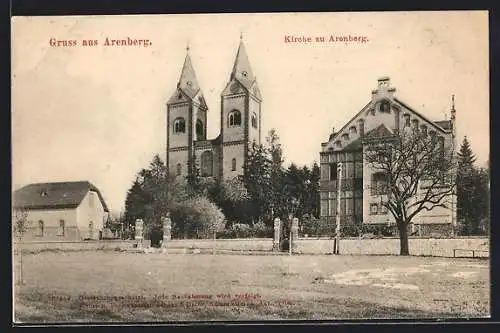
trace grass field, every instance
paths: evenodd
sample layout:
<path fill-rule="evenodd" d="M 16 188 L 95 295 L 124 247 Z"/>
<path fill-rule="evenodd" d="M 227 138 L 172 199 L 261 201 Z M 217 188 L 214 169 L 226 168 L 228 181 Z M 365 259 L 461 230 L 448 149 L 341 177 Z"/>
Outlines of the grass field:
<path fill-rule="evenodd" d="M 123 321 L 244 320 L 308 319 L 319 320 L 385 318 L 416 318 L 489 317 L 489 263 L 484 260 L 386 256 L 280 256 L 234 255 L 137 253 L 88 251 L 84 252 L 45 252 L 23 256 L 25 284 L 15 286 L 15 322 L 84 322 Z"/>

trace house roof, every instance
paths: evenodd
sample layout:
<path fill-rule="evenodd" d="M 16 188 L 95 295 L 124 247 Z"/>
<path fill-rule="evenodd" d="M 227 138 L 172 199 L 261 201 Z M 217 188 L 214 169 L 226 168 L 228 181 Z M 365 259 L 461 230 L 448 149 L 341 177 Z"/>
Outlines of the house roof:
<path fill-rule="evenodd" d="M 435 121 L 434 123 L 442 128 L 446 130 L 450 130 L 452 127 L 452 125 L 451 120 L 442 120 L 440 121 Z"/>
<path fill-rule="evenodd" d="M 88 191 L 96 191 L 105 211 L 109 211 L 101 194 L 97 187 L 87 181 L 74 181 L 72 182 L 63 182 L 41 183 L 29 184 L 15 191 L 13 200 L 14 208 L 35 209 L 74 208 L 78 207 Z"/>

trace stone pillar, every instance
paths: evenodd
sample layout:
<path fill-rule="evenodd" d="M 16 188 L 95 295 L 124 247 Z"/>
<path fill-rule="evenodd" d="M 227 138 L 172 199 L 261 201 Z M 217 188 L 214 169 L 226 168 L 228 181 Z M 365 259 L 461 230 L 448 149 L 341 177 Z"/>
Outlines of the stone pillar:
<path fill-rule="evenodd" d="M 296 240 L 298 240 L 298 238 L 299 232 L 298 234 L 299 226 L 299 219 L 295 217 L 295 218 L 292 219 L 291 232 L 291 242 L 290 246 L 292 246 L 292 250 L 296 249 Z"/>
<path fill-rule="evenodd" d="M 281 226 L 281 222 L 279 218 L 275 218 L 274 223 L 274 230 L 273 247 L 273 251 L 279 251 L 280 237 Z"/>
<path fill-rule="evenodd" d="M 172 223 L 170 218 L 170 214 L 167 213 L 167 216 L 163 218 L 163 241 L 162 246 L 165 247 L 167 246 L 167 242 L 171 240 L 171 235 Z"/>
<path fill-rule="evenodd" d="M 144 224 L 142 219 L 137 219 L 135 222 L 135 240 L 137 241 L 138 247 L 142 247 L 143 243 L 143 228 Z"/>

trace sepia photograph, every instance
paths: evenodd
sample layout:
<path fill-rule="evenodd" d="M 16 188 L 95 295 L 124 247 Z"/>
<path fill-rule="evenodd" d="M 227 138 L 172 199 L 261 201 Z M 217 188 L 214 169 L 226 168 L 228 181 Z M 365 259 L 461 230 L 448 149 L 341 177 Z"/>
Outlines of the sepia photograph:
<path fill-rule="evenodd" d="M 419 320 L 490 319 L 490 217 L 489 48 L 488 11 L 459 11 L 355 12 L 42 16 L 15 16 L 11 18 L 12 303 L 14 324 L 182 323 L 273 321 Z"/>

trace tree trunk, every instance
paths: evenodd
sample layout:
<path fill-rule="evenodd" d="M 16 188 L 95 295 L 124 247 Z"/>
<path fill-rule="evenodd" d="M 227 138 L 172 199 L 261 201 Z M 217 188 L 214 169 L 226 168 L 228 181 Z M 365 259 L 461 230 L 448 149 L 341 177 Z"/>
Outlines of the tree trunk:
<path fill-rule="evenodd" d="M 400 241 L 400 255 L 404 256 L 408 256 L 409 255 L 408 234 L 408 227 L 407 223 L 403 222 L 399 222 L 398 225 Z"/>

